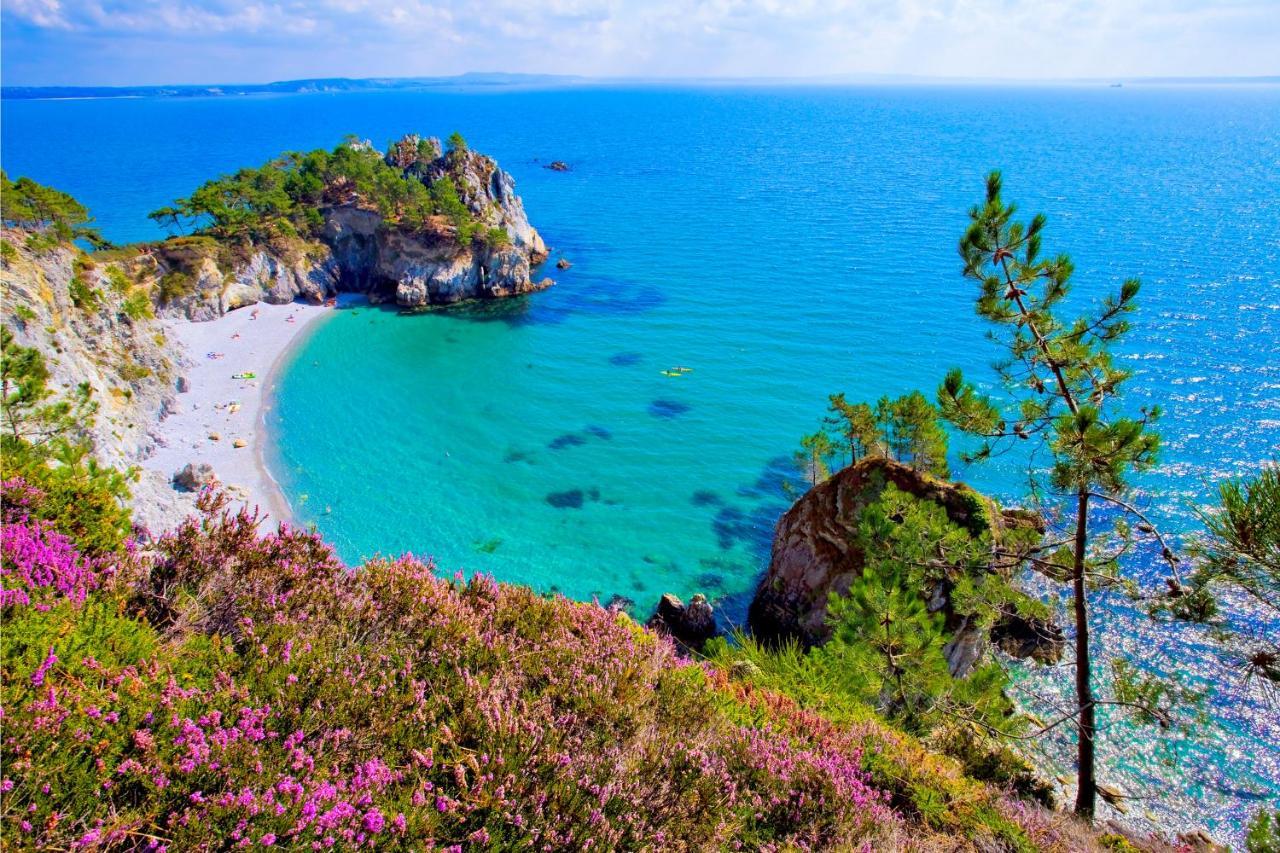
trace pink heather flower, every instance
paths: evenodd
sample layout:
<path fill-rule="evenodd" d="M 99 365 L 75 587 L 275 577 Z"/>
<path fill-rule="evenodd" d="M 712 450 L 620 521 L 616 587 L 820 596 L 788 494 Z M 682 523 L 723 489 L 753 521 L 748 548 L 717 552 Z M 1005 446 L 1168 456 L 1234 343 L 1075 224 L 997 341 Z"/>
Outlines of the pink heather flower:
<path fill-rule="evenodd" d="M 277 837 L 274 833 L 267 833 L 261 837 L 260 842 L 263 846 L 272 846 L 276 843 Z"/>
<path fill-rule="evenodd" d="M 362 824 L 365 830 L 371 833 L 376 834 L 381 832 L 385 825 L 385 819 L 379 809 L 375 808 L 371 808 L 364 815 Z"/>
<path fill-rule="evenodd" d="M 47 673 L 58 660 L 51 646 L 47 656 L 31 676 L 31 684 L 35 687 L 39 687 L 43 685 Z"/>
<path fill-rule="evenodd" d="M 398 813 L 392 822 L 392 829 L 398 834 L 403 834 L 407 828 L 407 821 L 403 813 Z"/>

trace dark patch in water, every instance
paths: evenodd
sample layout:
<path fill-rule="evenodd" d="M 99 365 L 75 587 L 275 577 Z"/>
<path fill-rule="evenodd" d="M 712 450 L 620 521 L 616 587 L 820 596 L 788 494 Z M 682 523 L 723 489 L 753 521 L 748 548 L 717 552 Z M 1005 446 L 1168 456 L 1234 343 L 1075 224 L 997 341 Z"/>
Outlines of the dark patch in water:
<path fill-rule="evenodd" d="M 546 497 L 546 501 L 552 506 L 561 509 L 570 508 L 580 509 L 583 505 L 584 501 L 584 493 L 580 488 L 566 491 L 549 493 Z"/>
<path fill-rule="evenodd" d="M 560 450 L 569 447 L 585 444 L 585 439 L 581 436 L 575 433 L 567 433 L 561 435 L 549 442 L 547 446 L 552 450 Z"/>
<path fill-rule="evenodd" d="M 673 419 L 682 415 L 690 411 L 691 407 L 687 404 L 678 401 L 663 399 L 659 399 L 653 401 L 648 408 L 649 413 L 655 417 L 665 419 Z"/>
<path fill-rule="evenodd" d="M 607 428 L 597 425 L 589 425 L 583 430 L 588 434 L 603 440 L 612 440 L 612 434 Z"/>
<path fill-rule="evenodd" d="M 640 363 L 644 357 L 642 353 L 636 352 L 621 352 L 611 356 L 608 360 L 609 364 L 620 367 L 633 366 Z"/>
<path fill-rule="evenodd" d="M 527 451 L 513 448 L 508 450 L 504 455 L 503 462 L 507 464 L 511 464 L 524 461 L 532 461 L 532 455 Z"/>
<path fill-rule="evenodd" d="M 714 572 L 705 572 L 698 575 L 696 579 L 696 585 L 699 590 L 723 590 L 725 587 L 725 581 L 722 575 Z"/>
<path fill-rule="evenodd" d="M 491 554 L 495 552 L 500 546 L 503 540 L 498 536 L 482 542 L 477 541 L 473 543 L 473 547 L 477 552 Z"/>
<path fill-rule="evenodd" d="M 706 506 L 718 506 L 723 504 L 723 500 L 719 495 L 712 491 L 708 490 L 698 490 L 693 493 L 690 500 L 692 505 L 701 507 Z"/>
<path fill-rule="evenodd" d="M 781 511 L 785 511 L 785 507 L 780 509 L 777 505 L 763 504 L 747 510 L 732 506 L 723 507 L 714 518 L 712 524 L 719 546 L 726 551 L 739 544 L 744 545 L 752 553 L 762 558 L 767 557 L 772 543 L 773 531 Z"/>

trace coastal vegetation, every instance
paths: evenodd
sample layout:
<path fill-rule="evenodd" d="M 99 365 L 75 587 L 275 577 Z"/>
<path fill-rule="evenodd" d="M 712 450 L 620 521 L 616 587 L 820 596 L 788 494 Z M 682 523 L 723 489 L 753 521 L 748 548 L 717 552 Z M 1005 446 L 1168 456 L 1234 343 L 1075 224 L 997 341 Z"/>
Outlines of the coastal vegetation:
<path fill-rule="evenodd" d="M 868 404 L 833 395 L 823 429 L 804 439 L 798 461 L 815 487 L 842 463 L 890 458 L 963 502 L 963 521 L 939 504 L 886 484 L 861 509 L 849 543 L 864 557 L 858 577 L 826 602 L 829 639 L 816 646 L 762 644 L 748 634 L 712 641 L 696 661 L 620 612 L 478 577 L 440 577 L 434 566 L 408 557 L 345 567 L 318 536 L 285 525 L 273 534 L 214 490 L 200 494 L 198 517 L 155 540 L 140 534 L 124 506 L 131 476 L 96 463 L 83 432 L 98 412 L 88 385 L 56 394 L 43 353 L 0 331 L 0 449 L 3 453 L 0 597 L 4 767 L 0 774 L 0 838 L 6 848 L 221 849 L 231 846 L 409 849 L 622 849 L 658 845 L 679 849 L 1162 849 L 1162 842 L 1103 835 L 1052 811 L 1053 790 L 1011 745 L 1063 724 L 1081 733 L 1079 816 L 1093 817 L 1095 707 L 1122 707 L 1163 726 L 1184 691 L 1119 667 L 1111 698 L 1098 698 L 1088 660 L 1090 591 L 1128 588 L 1118 561 L 1138 541 L 1154 539 L 1173 571 L 1166 596 L 1145 595 L 1153 610 L 1206 622 L 1222 616 L 1216 590 L 1231 587 L 1274 611 L 1280 596 L 1280 470 L 1223 485 L 1192 575 L 1182 580 L 1171 550 L 1143 517 L 1100 537 L 1096 501 L 1136 514 L 1126 490 L 1129 474 L 1154 462 L 1153 412 L 1126 419 L 1115 399 L 1127 375 L 1113 367 L 1107 349 L 1125 331 L 1138 286 L 1129 282 L 1088 321 L 1064 322 L 1059 311 L 1071 271 L 1068 259 L 1038 260 L 1043 219 L 1018 226 L 994 176 L 962 244 L 967 276 L 980 282 L 979 313 L 1005 331 L 1004 397 L 993 400 L 952 372 L 933 403 L 917 392 Z M 198 269 L 171 260 L 212 246 L 313 236 L 317 208 L 341 197 L 374 207 L 395 228 L 447 227 L 469 239 L 511 240 L 506 230 L 482 238 L 452 178 L 423 182 L 423 168 L 468 155 L 460 136 L 442 154 L 437 143 L 405 137 L 381 155 L 353 142 L 210 182 L 156 218 L 196 225 L 197 234 L 174 239 L 154 292 L 161 304 L 190 295 Z M 947 660 L 957 618 L 986 635 L 1003 619 L 1046 620 L 1053 612 L 1018 589 L 1015 567 L 1025 563 L 1072 586 L 1078 701 L 1071 713 L 1041 726 L 1009 701 L 1009 673 L 991 656 L 956 678 Z M 1069 533 L 1006 524 L 997 507 L 965 487 L 949 484 L 947 423 L 979 440 L 971 461 L 1041 442 L 1053 460 L 1035 494 L 1042 521 L 1069 520 Z M 87 313 L 112 294 L 132 322 L 152 316 L 152 295 L 114 255 L 75 254 L 70 299 Z M 71 244 L 90 219 L 74 199 L 30 182 L 4 223 Z M 1278 680 L 1276 637 L 1240 637 L 1250 676 Z M 1278 819 L 1262 811 L 1248 834 L 1251 851 L 1275 850 Z M 926 600 L 945 589 L 943 609 Z"/>
<path fill-rule="evenodd" d="M 209 490 L 199 498 L 200 516 L 149 544 L 122 536 L 119 515 L 94 516 L 85 494 L 117 507 L 121 479 L 96 480 L 70 505 L 55 474 L 66 466 L 55 449 L 75 443 L 71 419 L 80 402 L 52 399 L 38 353 L 6 345 L 2 557 L 4 761 L 0 823 L 6 848 L 221 849 L 227 845 L 472 849 L 528 844 L 551 849 L 619 849 L 661 843 L 673 848 L 803 849 L 864 843 L 878 849 L 928 847 L 932 838 L 1013 849 L 1072 850 L 1089 838 L 1082 828 L 965 777 L 958 765 L 878 721 L 872 711 L 848 700 L 821 713 L 731 672 L 689 661 L 618 611 L 543 595 L 483 578 L 445 578 L 415 559 L 374 560 L 352 571 L 314 534 L 287 527 L 263 536 L 257 516 L 228 510 L 225 496 Z"/>
<path fill-rule="evenodd" d="M 352 204 L 377 210 L 388 226 L 414 231 L 446 228 L 459 245 L 468 245 L 474 240 L 501 240 L 482 227 L 459 194 L 460 167 L 468 149 L 463 136 L 454 132 L 444 153 L 438 140 L 410 136 L 391 143 L 385 155 L 367 143 L 351 138 L 329 151 L 288 152 L 262 166 L 245 169 L 206 182 L 189 195 L 149 214 L 153 221 L 177 231 L 191 231 L 235 244 L 258 243 L 317 237 L 325 222 L 321 210 L 327 205 Z"/>
<path fill-rule="evenodd" d="M 6 226 L 22 229 L 28 233 L 28 246 L 37 250 L 76 240 L 84 240 L 95 247 L 107 245 L 96 230 L 89 225 L 92 221 L 86 207 L 69 194 L 38 183 L 28 177 L 19 177 L 17 181 L 11 181 L 7 173 L 0 171 L 0 218 Z"/>

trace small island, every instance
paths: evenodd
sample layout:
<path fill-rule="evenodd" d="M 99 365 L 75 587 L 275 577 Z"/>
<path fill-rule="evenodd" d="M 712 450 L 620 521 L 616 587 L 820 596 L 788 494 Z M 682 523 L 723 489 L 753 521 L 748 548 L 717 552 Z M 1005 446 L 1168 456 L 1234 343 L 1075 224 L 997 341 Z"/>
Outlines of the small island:
<path fill-rule="evenodd" d="M 186 197 L 153 212 L 151 218 L 176 233 L 190 232 L 143 248 L 135 265 L 151 264 L 157 281 L 156 304 L 161 313 L 203 320 L 260 301 L 283 305 L 298 298 L 318 303 L 341 292 L 357 292 L 407 308 L 520 295 L 552 284 L 549 279 L 534 281 L 533 270 L 548 257 L 539 233 L 530 225 L 512 179 L 492 158 L 472 150 L 457 132 L 442 146 L 440 139 L 407 135 L 380 151 L 367 141 L 349 139 L 331 151 L 289 152 L 264 165 L 208 181 Z"/>

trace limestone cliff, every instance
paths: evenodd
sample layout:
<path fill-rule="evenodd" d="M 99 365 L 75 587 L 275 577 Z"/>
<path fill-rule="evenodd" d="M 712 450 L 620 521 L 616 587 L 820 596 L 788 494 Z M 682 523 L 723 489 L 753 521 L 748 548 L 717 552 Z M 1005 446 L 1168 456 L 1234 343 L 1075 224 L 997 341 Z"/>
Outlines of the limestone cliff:
<path fill-rule="evenodd" d="M 997 542 L 1004 530 L 1029 523 L 1024 513 L 1000 510 L 993 502 L 964 485 L 937 480 L 898 462 L 882 458 L 867 458 L 842 470 L 801 497 L 777 523 L 770 564 L 750 606 L 748 620 L 754 635 L 769 642 L 792 636 L 809 645 L 823 642 L 830 635 L 826 620 L 828 597 L 833 593 L 844 595 L 861 572 L 865 556 L 854 539 L 861 512 L 890 484 L 921 499 L 932 501 L 943 507 L 953 522 L 970 530 L 990 529 Z M 970 618 L 951 609 L 947 588 L 928 590 L 927 599 L 932 612 L 945 612 L 952 639 L 945 650 L 953 676 L 969 672 L 985 650 L 988 639 Z M 1051 657 L 1057 630 L 1022 619 L 1017 626 L 999 623 L 1001 648 Z M 1008 641 L 1014 634 L 1023 639 L 1029 632 L 1040 639 L 1040 643 Z"/>
<path fill-rule="evenodd" d="M 444 177 L 453 184 L 478 236 L 460 239 L 457 225 L 444 216 L 434 216 L 414 228 L 391 220 L 353 188 L 341 185 L 329 186 L 317 211 L 319 223 L 312 233 L 293 239 L 230 244 L 205 236 L 175 238 L 147 246 L 138 259 L 137 273 L 153 281 L 160 314 L 201 321 L 259 301 L 280 304 L 299 299 L 318 302 L 341 291 L 362 292 L 375 301 L 393 301 L 406 309 L 520 295 L 551 285 L 551 279 L 534 280 L 534 269 L 547 258 L 546 245 L 529 222 L 512 177 L 488 156 L 464 148 L 442 153 L 438 140 L 407 136 L 381 156 L 403 176 L 430 185 Z M 416 152 L 411 159 L 399 160 L 401 150 Z M 436 156 L 424 161 L 418 152 L 426 150 Z M 371 150 L 369 143 L 354 143 Z"/>
<path fill-rule="evenodd" d="M 50 373 L 49 386 L 64 394 L 87 382 L 99 409 L 95 420 L 85 431 L 100 461 L 123 468 L 151 453 L 156 446 L 151 427 L 172 407 L 183 357 L 166 337 L 163 325 L 154 318 L 146 290 L 130 279 L 119 261 L 96 260 L 65 244 L 35 251 L 27 247 L 27 232 L 5 228 L 1 235 L 7 248 L 0 269 L 0 322 L 14 332 L 17 343 L 41 351 Z M 170 489 L 162 478 L 142 475 L 131 487 L 136 505 L 163 507 Z M 173 521 L 162 514 L 142 518 L 143 523 Z"/>

